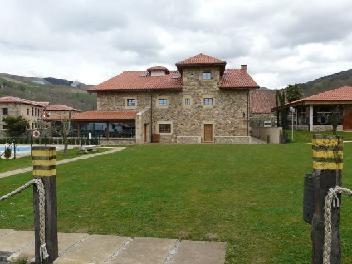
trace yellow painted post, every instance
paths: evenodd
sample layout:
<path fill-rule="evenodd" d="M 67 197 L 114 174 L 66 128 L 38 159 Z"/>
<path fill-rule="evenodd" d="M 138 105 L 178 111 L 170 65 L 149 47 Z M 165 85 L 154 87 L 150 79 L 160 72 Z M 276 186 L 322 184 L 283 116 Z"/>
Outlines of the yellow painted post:
<path fill-rule="evenodd" d="M 58 256 L 57 222 L 57 213 L 56 190 L 56 147 L 37 146 L 32 148 L 33 177 L 41 179 L 43 183 L 45 190 L 45 239 L 48 255 L 49 253 L 49 258 L 44 261 L 41 260 L 40 253 L 40 240 L 39 225 L 40 221 L 39 214 L 39 197 L 35 184 L 33 190 L 35 218 L 35 255 L 36 263 L 52 263 Z"/>
<path fill-rule="evenodd" d="M 312 162 L 313 171 L 312 175 L 313 189 L 314 212 L 311 224 L 312 224 L 312 231 L 311 235 L 313 248 L 312 253 L 312 263 L 317 264 L 323 263 L 323 252 L 325 232 L 324 231 L 324 216 L 325 198 L 330 188 L 341 185 L 341 181 L 343 165 L 343 141 L 342 137 L 331 135 L 314 135 L 312 142 L 312 154 L 313 164 Z M 332 209 L 331 226 L 332 238 L 330 264 L 340 264 L 341 258 L 339 227 L 340 211 L 338 207 Z"/>

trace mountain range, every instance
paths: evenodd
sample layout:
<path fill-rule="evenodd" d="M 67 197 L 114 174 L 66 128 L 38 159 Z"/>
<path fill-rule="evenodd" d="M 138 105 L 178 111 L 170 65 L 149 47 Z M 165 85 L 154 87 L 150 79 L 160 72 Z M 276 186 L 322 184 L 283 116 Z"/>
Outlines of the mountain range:
<path fill-rule="evenodd" d="M 96 108 L 96 95 L 87 93 L 86 89 L 92 86 L 76 81 L 70 81 L 63 79 L 59 79 L 51 77 L 44 78 L 19 76 L 5 73 L 0 73 L 0 96 L 13 96 L 36 101 L 48 101 L 52 104 L 65 104 L 81 110 L 90 110 Z"/>

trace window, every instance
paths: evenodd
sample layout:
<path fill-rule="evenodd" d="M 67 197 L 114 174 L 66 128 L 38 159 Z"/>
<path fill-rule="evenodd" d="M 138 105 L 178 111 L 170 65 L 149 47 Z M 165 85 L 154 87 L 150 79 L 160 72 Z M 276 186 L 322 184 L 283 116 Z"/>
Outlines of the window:
<path fill-rule="evenodd" d="M 34 110 L 32 106 L 32 117 L 34 114 Z"/>
<path fill-rule="evenodd" d="M 191 104 L 191 99 L 189 98 L 185 98 L 184 101 L 184 105 L 186 106 L 190 106 Z"/>
<path fill-rule="evenodd" d="M 29 116 L 30 111 L 31 110 L 27 109 L 27 115 Z"/>
<path fill-rule="evenodd" d="M 205 80 L 211 80 L 212 77 L 211 72 L 203 72 L 202 79 Z"/>
<path fill-rule="evenodd" d="M 162 134 L 170 134 L 171 132 L 171 124 L 159 124 L 159 133 Z"/>
<path fill-rule="evenodd" d="M 159 98 L 161 99 L 158 99 L 159 106 L 167 106 L 168 104 L 168 99 L 164 98 Z"/>
<path fill-rule="evenodd" d="M 203 98 L 203 105 L 208 106 L 212 106 L 213 104 L 213 98 Z"/>
<path fill-rule="evenodd" d="M 127 99 L 127 106 L 130 107 L 135 107 L 136 105 L 136 99 L 132 98 L 128 98 L 130 99 Z"/>
<path fill-rule="evenodd" d="M 2 108 L 2 114 L 4 115 L 8 115 L 8 108 Z"/>

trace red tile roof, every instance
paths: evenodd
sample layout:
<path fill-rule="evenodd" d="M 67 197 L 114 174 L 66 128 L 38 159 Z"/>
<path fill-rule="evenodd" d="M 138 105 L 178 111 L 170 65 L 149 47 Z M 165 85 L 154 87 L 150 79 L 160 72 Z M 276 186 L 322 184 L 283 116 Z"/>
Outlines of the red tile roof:
<path fill-rule="evenodd" d="M 39 106 L 43 107 L 49 104 L 49 102 L 38 102 L 25 99 L 24 99 L 17 97 L 10 96 L 0 97 L 0 103 L 15 104 L 23 104 L 35 106 Z"/>
<path fill-rule="evenodd" d="M 74 108 L 66 105 L 48 105 L 46 108 L 47 111 L 80 111 Z"/>
<path fill-rule="evenodd" d="M 331 90 L 330 90 L 314 95 L 303 98 L 292 102 L 288 105 L 294 105 L 307 103 L 312 102 L 335 102 L 337 101 L 342 102 L 346 102 L 350 101 L 352 104 L 352 86 L 346 86 Z"/>
<path fill-rule="evenodd" d="M 137 112 L 135 111 L 87 111 L 85 112 L 77 113 L 72 116 L 72 120 L 77 121 L 112 121 L 127 120 L 131 120 L 135 119 Z"/>
<path fill-rule="evenodd" d="M 247 72 L 246 70 L 238 69 L 226 69 L 219 84 L 220 88 L 228 89 L 235 88 L 259 88 L 258 84 L 257 84 Z"/>
<path fill-rule="evenodd" d="M 171 72 L 169 74 L 162 76 L 150 76 L 144 71 L 124 71 L 124 72 L 88 90 L 88 91 L 92 92 L 112 90 L 124 91 L 137 90 L 166 90 L 164 89 L 173 90 L 178 90 L 182 89 L 182 83 L 180 74 L 177 72 Z"/>
<path fill-rule="evenodd" d="M 254 90 L 250 92 L 250 103 L 251 113 L 254 114 L 267 114 L 271 113 L 271 109 L 275 107 L 276 107 L 276 91 L 270 90 Z"/>
<path fill-rule="evenodd" d="M 211 64 L 222 65 L 226 65 L 226 61 L 223 61 L 217 58 L 201 53 L 197 55 L 196 55 L 181 61 L 177 62 L 176 65 L 178 67 L 182 66 L 195 65 L 207 65 Z"/>

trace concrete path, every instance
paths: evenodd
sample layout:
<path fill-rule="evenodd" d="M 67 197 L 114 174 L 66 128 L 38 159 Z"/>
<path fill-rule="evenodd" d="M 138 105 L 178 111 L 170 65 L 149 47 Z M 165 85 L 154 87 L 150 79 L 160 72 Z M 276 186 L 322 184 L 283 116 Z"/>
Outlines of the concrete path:
<path fill-rule="evenodd" d="M 110 150 L 109 150 L 102 152 L 90 154 L 83 154 L 80 156 L 74 158 L 57 161 L 57 165 L 60 165 L 65 164 L 79 160 L 82 160 L 92 158 L 98 156 L 105 155 L 117 152 L 122 150 L 126 148 L 124 147 L 115 147 Z M 33 168 L 31 167 L 27 167 L 23 168 L 9 171 L 2 173 L 0 173 L 0 178 L 3 178 L 15 175 L 24 173 L 31 172 Z"/>
<path fill-rule="evenodd" d="M 59 257 L 54 263 L 61 264 L 100 263 L 123 264 L 223 264 L 225 260 L 226 247 L 226 243 L 222 242 L 190 241 L 185 240 L 150 238 L 141 238 L 121 237 L 110 235 L 89 235 L 85 233 L 58 233 L 59 247 Z M 34 261 L 34 232 L 30 231 L 16 231 L 9 229 L 0 229 L 0 263 L 7 263 L 7 261 L 14 261 L 24 257 L 31 261 Z"/>

